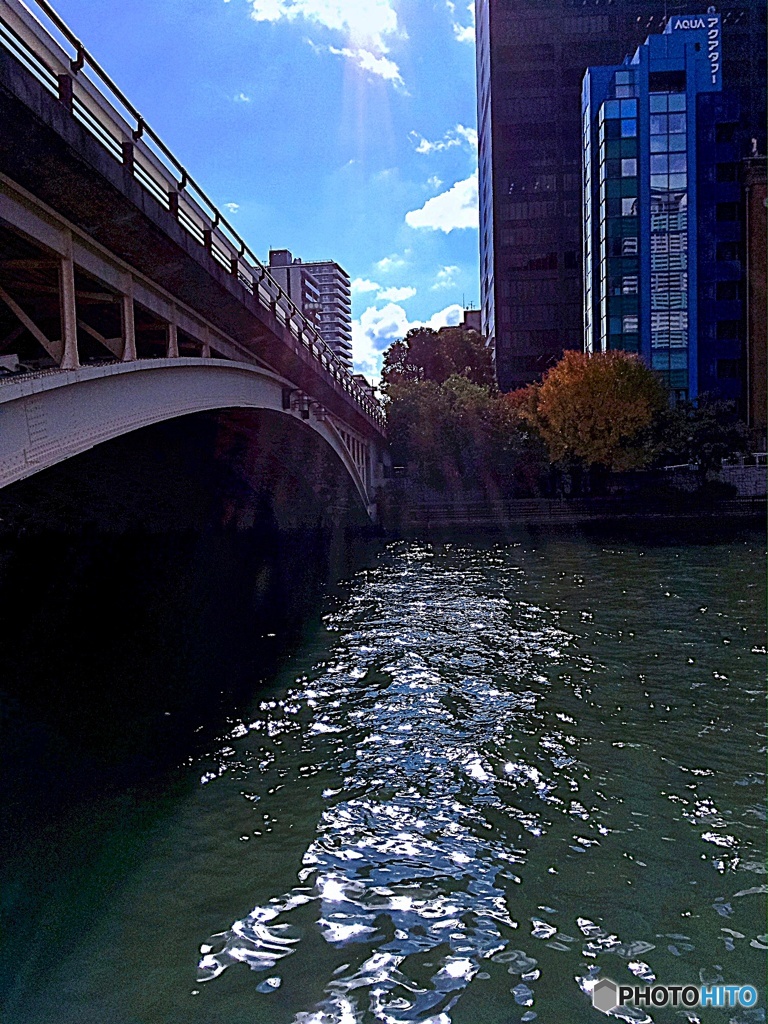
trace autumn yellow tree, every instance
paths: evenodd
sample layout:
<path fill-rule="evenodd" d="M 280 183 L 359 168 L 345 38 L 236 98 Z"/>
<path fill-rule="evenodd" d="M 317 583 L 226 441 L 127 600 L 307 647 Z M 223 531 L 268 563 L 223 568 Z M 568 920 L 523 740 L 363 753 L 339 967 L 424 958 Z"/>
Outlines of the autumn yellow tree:
<path fill-rule="evenodd" d="M 557 365 L 548 371 L 540 385 L 534 385 L 523 394 L 516 393 L 514 401 L 522 416 L 534 426 L 546 444 L 552 462 L 580 464 L 587 469 L 597 465 L 616 472 L 645 467 L 655 455 L 651 429 L 656 419 L 669 406 L 665 387 L 637 356 L 619 351 L 591 354 L 568 350 Z"/>

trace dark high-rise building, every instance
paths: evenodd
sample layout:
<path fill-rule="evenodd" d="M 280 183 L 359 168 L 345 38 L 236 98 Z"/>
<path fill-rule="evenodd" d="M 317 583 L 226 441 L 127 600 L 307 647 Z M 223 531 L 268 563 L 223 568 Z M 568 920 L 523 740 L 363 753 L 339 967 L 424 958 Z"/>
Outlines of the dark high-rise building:
<path fill-rule="evenodd" d="M 768 303 L 768 269 L 766 260 L 768 241 L 768 194 L 766 157 L 758 155 L 756 150 L 744 163 L 745 213 L 746 354 L 747 423 L 764 431 L 768 423 L 767 363 L 768 325 L 766 310 Z"/>
<path fill-rule="evenodd" d="M 477 40 L 480 217 L 480 247 L 483 329 L 494 349 L 499 383 L 504 390 L 522 386 L 538 378 L 568 348 L 582 348 L 583 330 L 582 269 L 582 156 L 581 85 L 587 66 L 618 64 L 650 35 L 663 31 L 670 16 L 706 13 L 711 4 L 670 0 L 476 0 Z M 736 94 L 745 138 L 756 138 L 760 152 L 765 152 L 766 66 L 765 52 L 766 0 L 723 0 L 716 6 L 722 20 L 723 88 Z"/>

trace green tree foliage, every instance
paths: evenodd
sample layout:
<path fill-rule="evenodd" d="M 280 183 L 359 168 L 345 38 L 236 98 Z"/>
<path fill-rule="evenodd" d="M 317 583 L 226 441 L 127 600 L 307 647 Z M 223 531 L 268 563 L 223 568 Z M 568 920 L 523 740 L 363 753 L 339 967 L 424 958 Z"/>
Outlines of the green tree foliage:
<path fill-rule="evenodd" d="M 719 469 L 723 458 L 736 454 L 764 448 L 764 440 L 753 437 L 748 427 L 737 419 L 733 404 L 707 395 L 701 395 L 697 403 L 689 402 L 680 403 L 663 411 L 657 424 L 658 448 L 662 461 L 669 465 L 685 463 L 698 465 L 702 473 Z"/>
<path fill-rule="evenodd" d="M 473 383 L 465 377 L 454 375 L 440 383 L 430 380 L 401 382 L 391 387 L 388 414 L 388 432 L 395 462 L 407 466 L 413 482 L 440 491 L 474 490 L 489 496 L 507 495 L 514 492 L 529 493 L 536 489 L 538 476 L 544 468 L 541 446 L 500 395 L 489 387 Z"/>
<path fill-rule="evenodd" d="M 659 380 L 637 356 L 618 351 L 591 355 L 575 351 L 566 351 L 561 361 L 546 373 L 542 382 L 512 396 L 510 400 L 536 429 L 547 447 L 551 461 L 567 466 L 598 467 L 618 471 L 642 468 L 652 462 L 656 453 L 652 427 L 668 405 L 667 392 Z"/>
<path fill-rule="evenodd" d="M 452 376 L 461 376 L 477 384 L 489 387 L 495 386 L 491 354 L 482 337 L 477 332 L 459 327 L 449 327 L 437 331 L 427 328 L 412 329 L 402 341 L 395 342 L 385 353 L 381 380 L 387 391 L 393 386 L 410 382 L 431 381 L 440 384 Z"/>

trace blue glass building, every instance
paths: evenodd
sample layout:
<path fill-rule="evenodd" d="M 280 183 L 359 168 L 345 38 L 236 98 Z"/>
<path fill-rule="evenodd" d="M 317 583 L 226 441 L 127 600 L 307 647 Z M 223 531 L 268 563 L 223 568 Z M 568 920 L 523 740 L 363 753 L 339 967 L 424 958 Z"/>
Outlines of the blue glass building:
<path fill-rule="evenodd" d="M 678 399 L 695 399 L 705 391 L 740 403 L 742 396 L 744 332 L 740 160 L 743 144 L 737 96 L 723 91 L 721 17 L 711 9 L 709 14 L 671 17 L 663 34 L 651 36 L 621 65 L 587 68 L 582 91 L 584 295 L 584 344 L 587 351 L 623 350 L 637 353 L 660 374 Z"/>

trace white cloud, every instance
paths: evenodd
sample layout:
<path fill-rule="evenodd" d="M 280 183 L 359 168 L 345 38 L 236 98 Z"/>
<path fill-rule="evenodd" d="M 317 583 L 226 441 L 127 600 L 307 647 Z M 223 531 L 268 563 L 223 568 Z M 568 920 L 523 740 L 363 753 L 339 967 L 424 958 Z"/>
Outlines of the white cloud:
<path fill-rule="evenodd" d="M 455 130 L 457 134 L 463 138 L 472 152 L 476 154 L 478 146 L 478 134 L 476 129 L 458 124 Z"/>
<path fill-rule="evenodd" d="M 377 301 L 386 301 L 395 303 L 405 301 L 415 296 L 417 292 L 415 288 L 408 286 L 398 287 L 394 286 L 381 290 L 377 295 Z"/>
<path fill-rule="evenodd" d="M 378 270 L 383 273 L 390 273 L 406 266 L 406 261 L 400 256 L 394 253 L 393 255 L 385 257 L 378 261 L 375 265 Z"/>
<path fill-rule="evenodd" d="M 458 304 L 452 304 L 435 314 L 424 325 L 434 330 L 438 330 L 442 327 L 447 326 L 458 326 L 463 320 L 464 314 L 464 310 L 462 306 Z"/>
<path fill-rule="evenodd" d="M 427 181 L 427 186 L 432 189 L 437 189 L 441 188 L 444 183 L 437 175 L 432 175 Z"/>
<path fill-rule="evenodd" d="M 233 98 L 235 102 L 250 103 L 251 99 L 249 96 L 242 92 L 241 92 L 236 95 Z"/>
<path fill-rule="evenodd" d="M 224 204 L 224 208 L 232 214 L 236 213 L 240 209 L 239 204 L 232 202 Z"/>
<path fill-rule="evenodd" d="M 379 291 L 381 287 L 378 283 L 362 278 L 356 278 L 351 283 L 351 289 L 353 294 L 361 294 L 369 292 Z"/>
<path fill-rule="evenodd" d="M 410 131 L 409 136 L 415 147 L 417 153 L 426 155 L 436 152 L 440 152 L 460 146 L 465 146 L 475 155 L 477 151 L 477 131 L 473 128 L 469 128 L 459 123 L 454 129 L 450 130 L 440 140 L 430 141 L 415 131 Z"/>
<path fill-rule="evenodd" d="M 440 268 L 437 273 L 435 283 L 431 286 L 431 290 L 438 290 L 444 288 L 449 288 L 455 285 L 455 279 L 460 270 L 458 266 L 452 265 L 448 265 Z"/>
<path fill-rule="evenodd" d="M 470 17 L 470 21 L 469 25 L 463 26 L 456 18 L 456 6 L 453 0 L 446 0 L 446 5 L 452 18 L 452 25 L 455 38 L 460 42 L 474 44 L 476 35 L 475 30 L 475 14 L 474 3 L 471 3 L 466 7 Z"/>
<path fill-rule="evenodd" d="M 461 323 L 463 318 L 463 308 L 455 303 L 434 314 L 426 321 L 410 321 L 404 308 L 392 302 L 381 309 L 370 307 L 353 324 L 353 348 L 355 369 L 376 380 L 380 377 L 382 356 L 383 352 L 392 342 L 404 338 L 410 329 L 426 326 L 436 330 L 444 326 L 455 326 Z"/>
<path fill-rule="evenodd" d="M 339 34 L 345 43 L 344 47 L 329 47 L 330 52 L 349 59 L 362 69 L 393 83 L 397 88 L 405 88 L 397 64 L 387 56 L 391 39 L 405 35 L 398 23 L 394 0 L 250 0 L 252 18 L 258 22 L 270 22 L 303 20 Z"/>
<path fill-rule="evenodd" d="M 456 229 L 479 229 L 478 184 L 477 172 L 474 172 L 470 177 L 453 185 L 449 190 L 427 200 L 421 208 L 407 213 L 405 219 L 407 225 L 415 229 L 424 229 L 448 233 Z"/>
<path fill-rule="evenodd" d="M 405 84 L 401 76 L 398 65 L 388 57 L 377 55 L 366 49 L 353 49 L 348 47 L 340 48 L 329 46 L 329 52 L 335 55 L 343 56 L 358 65 L 361 69 L 392 83 L 401 90 L 405 90 Z"/>
<path fill-rule="evenodd" d="M 458 23 L 454 23 L 453 28 L 454 34 L 457 41 L 462 42 L 470 43 L 474 44 L 476 38 L 475 27 L 474 25 L 466 26 L 462 26 Z"/>

